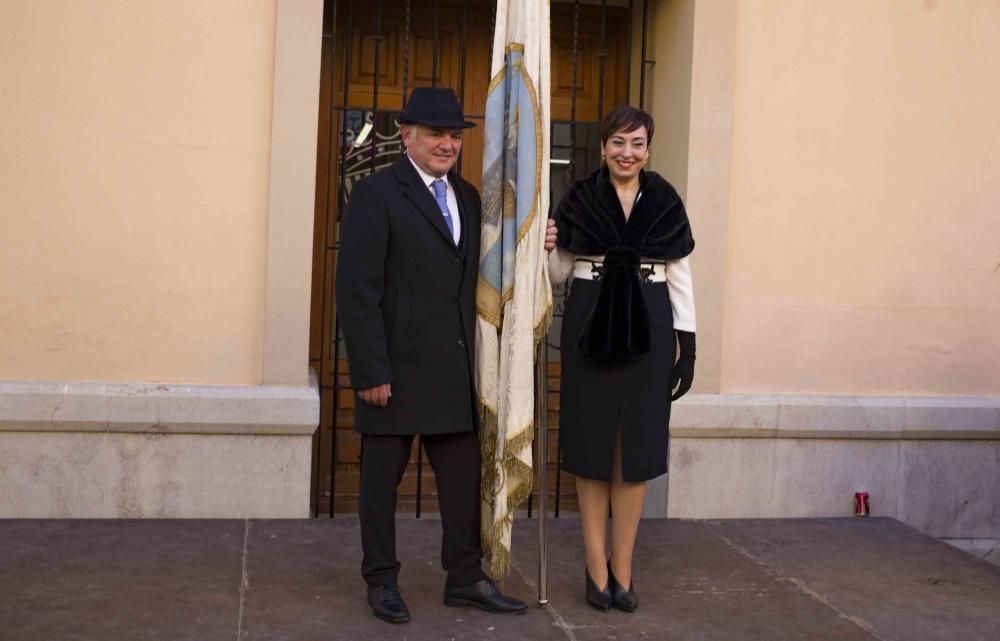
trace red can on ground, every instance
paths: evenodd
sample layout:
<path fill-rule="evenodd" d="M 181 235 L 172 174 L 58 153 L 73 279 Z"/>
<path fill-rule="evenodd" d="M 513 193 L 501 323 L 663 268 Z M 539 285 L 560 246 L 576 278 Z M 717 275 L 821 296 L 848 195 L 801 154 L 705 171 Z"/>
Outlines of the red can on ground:
<path fill-rule="evenodd" d="M 870 514 L 869 494 L 866 492 L 856 492 L 854 496 L 855 512 L 855 516 L 869 516 Z"/>

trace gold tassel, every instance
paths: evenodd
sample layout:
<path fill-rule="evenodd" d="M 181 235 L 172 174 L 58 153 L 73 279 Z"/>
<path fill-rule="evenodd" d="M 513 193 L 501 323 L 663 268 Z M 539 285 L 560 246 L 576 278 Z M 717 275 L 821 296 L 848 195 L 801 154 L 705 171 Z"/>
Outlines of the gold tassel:
<path fill-rule="evenodd" d="M 533 445 L 535 433 L 535 421 L 531 420 L 511 438 L 505 440 L 502 454 L 497 452 L 497 437 L 499 429 L 499 417 L 493 409 L 480 402 L 481 432 L 480 438 L 483 465 L 481 484 L 481 539 L 488 576 L 501 585 L 510 571 L 511 559 L 511 550 L 504 545 L 500 533 L 512 528 L 514 511 L 531 495 L 534 477 L 532 467 L 520 460 L 516 454 Z M 547 333 L 553 319 L 553 306 L 549 304 L 533 329 L 534 343 L 536 347 Z M 507 484 L 507 498 L 503 516 L 496 522 L 494 518 L 498 488 L 502 476 Z"/>

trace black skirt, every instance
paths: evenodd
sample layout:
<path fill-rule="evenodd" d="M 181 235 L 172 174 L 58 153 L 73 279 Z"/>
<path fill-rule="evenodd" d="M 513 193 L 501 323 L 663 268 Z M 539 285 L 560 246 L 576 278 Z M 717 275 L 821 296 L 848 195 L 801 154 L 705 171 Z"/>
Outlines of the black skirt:
<path fill-rule="evenodd" d="M 642 285 L 650 318 L 651 351 L 636 360 L 620 366 L 608 367 L 585 360 L 578 352 L 577 345 L 587 319 L 597 300 L 600 284 L 593 280 L 574 279 L 565 305 L 561 335 L 560 441 L 562 470 L 587 479 L 610 481 L 617 433 L 621 434 L 622 476 L 625 482 L 645 481 L 666 473 L 668 457 L 668 427 L 670 408 L 669 382 L 676 356 L 676 341 L 673 329 L 673 317 L 666 283 L 647 283 Z"/>

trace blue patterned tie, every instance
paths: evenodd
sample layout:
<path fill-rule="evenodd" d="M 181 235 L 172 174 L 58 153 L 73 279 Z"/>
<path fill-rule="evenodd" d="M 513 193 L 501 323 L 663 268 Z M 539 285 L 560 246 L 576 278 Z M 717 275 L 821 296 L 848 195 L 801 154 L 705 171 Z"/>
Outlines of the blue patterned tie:
<path fill-rule="evenodd" d="M 449 209 L 446 195 L 447 187 L 444 181 L 440 179 L 436 179 L 431 184 L 434 190 L 436 200 L 444 217 L 450 233 L 454 239 L 454 227 L 452 218 Z"/>

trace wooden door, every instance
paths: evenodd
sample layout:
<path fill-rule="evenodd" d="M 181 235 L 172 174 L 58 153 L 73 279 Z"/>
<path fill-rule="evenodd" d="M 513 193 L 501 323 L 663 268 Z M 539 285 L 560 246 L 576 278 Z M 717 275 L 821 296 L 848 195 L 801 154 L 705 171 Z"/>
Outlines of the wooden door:
<path fill-rule="evenodd" d="M 321 379 L 321 425 L 315 438 L 314 504 L 320 514 L 337 513 L 356 513 L 361 450 L 360 437 L 352 431 L 354 403 L 342 341 L 335 341 L 335 299 L 334 274 L 337 244 L 337 221 L 352 185 L 366 174 L 388 165 L 403 152 L 395 118 L 402 108 L 404 92 L 416 86 L 444 86 L 456 89 L 468 119 L 481 125 L 466 131 L 459 168 L 461 175 L 478 187 L 481 183 L 483 139 L 482 120 L 489 79 L 494 4 L 492 0 L 383 2 L 372 0 L 326 0 L 323 35 L 317 161 L 310 347 L 310 363 Z M 607 8 L 605 27 L 606 60 L 603 86 L 600 75 L 600 7 L 579 7 L 577 61 L 576 122 L 597 121 L 599 109 L 617 104 L 625 97 L 625 10 Z M 552 37 L 552 121 L 570 121 L 573 102 L 573 30 L 556 29 Z M 399 511 L 437 511 L 435 480 L 425 456 L 418 460 L 416 445 L 399 491 Z M 557 449 L 559 365 L 557 361 L 549 364 L 550 490 L 559 488 L 561 509 L 576 509 L 572 477 L 557 473 Z M 574 4 L 552 4 L 552 24 L 574 24 Z M 372 127 L 364 134 L 367 121 Z"/>

